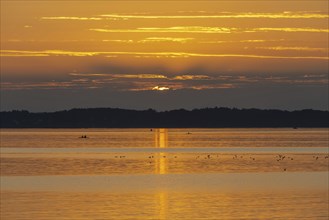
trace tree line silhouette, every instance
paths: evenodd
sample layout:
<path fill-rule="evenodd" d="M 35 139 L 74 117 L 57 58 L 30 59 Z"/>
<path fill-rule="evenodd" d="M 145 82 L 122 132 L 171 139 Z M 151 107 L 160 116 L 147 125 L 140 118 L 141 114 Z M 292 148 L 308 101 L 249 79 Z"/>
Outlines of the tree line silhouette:
<path fill-rule="evenodd" d="M 0 127 L 3 128 L 155 128 L 159 127 L 176 128 L 208 128 L 267 127 L 290 127 L 294 128 L 305 127 L 329 127 L 329 111 L 311 110 L 312 109 L 294 111 L 274 110 L 248 109 L 226 108 L 217 108 L 208 108 L 189 110 L 182 109 L 158 112 L 152 109 L 144 110 L 131 110 L 115 108 L 99 108 L 75 109 L 53 112 L 33 113 L 26 111 L 6 111 L 0 112 Z"/>

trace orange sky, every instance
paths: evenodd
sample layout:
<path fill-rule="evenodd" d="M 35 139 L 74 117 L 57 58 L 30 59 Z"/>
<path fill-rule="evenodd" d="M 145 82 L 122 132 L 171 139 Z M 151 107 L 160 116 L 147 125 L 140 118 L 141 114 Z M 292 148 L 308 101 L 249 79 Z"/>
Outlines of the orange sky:
<path fill-rule="evenodd" d="M 4 93 L 2 106 L 6 109 L 19 108 L 33 108 L 27 105 L 19 105 L 21 94 L 47 91 L 52 96 L 70 90 L 79 93 L 94 93 L 96 97 L 111 91 L 119 95 L 111 100 L 121 99 L 122 94 L 131 93 L 135 98 L 136 94 L 142 105 L 127 105 L 117 103 L 118 107 L 140 108 L 157 106 L 143 92 L 149 92 L 162 96 L 165 91 L 169 100 L 175 99 L 180 90 L 189 91 L 201 95 L 202 99 L 213 99 L 205 94 L 217 89 L 220 94 L 223 90 L 233 91 L 236 102 L 228 103 L 219 101 L 202 104 L 196 100 L 195 107 L 221 105 L 241 106 L 239 99 L 239 89 L 243 89 L 252 95 L 254 90 L 261 91 L 263 87 L 272 87 L 272 96 L 278 95 L 276 102 L 280 103 L 279 92 L 281 88 L 295 87 L 306 93 L 291 92 L 291 99 L 295 100 L 294 96 L 305 96 L 294 106 L 262 105 L 264 97 L 253 97 L 257 101 L 251 107 L 297 108 L 301 106 L 313 108 L 324 108 L 323 99 L 317 98 L 317 102 L 310 104 L 307 100 L 314 100 L 310 93 L 317 97 L 325 90 L 328 83 L 328 1 L 310 1 L 137 1 L 1 1 L 1 89 Z M 65 104 L 69 100 L 50 105 L 48 109 L 58 109 L 76 106 Z M 107 102 L 102 101 L 86 104 L 86 106 L 104 106 Z M 168 108 L 181 107 L 177 105 L 168 105 Z M 193 107 L 193 102 L 184 107 Z M 30 94 L 26 99 L 34 99 Z M 128 104 L 131 97 L 127 95 Z M 76 105 L 81 106 L 82 102 Z"/>

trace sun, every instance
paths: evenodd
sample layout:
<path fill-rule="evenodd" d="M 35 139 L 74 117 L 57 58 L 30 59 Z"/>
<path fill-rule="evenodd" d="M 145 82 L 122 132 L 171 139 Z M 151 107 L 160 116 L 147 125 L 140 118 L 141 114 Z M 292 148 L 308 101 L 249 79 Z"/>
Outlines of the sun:
<path fill-rule="evenodd" d="M 152 88 L 152 90 L 156 90 L 161 91 L 167 90 L 171 89 L 168 87 L 160 86 L 156 86 Z"/>

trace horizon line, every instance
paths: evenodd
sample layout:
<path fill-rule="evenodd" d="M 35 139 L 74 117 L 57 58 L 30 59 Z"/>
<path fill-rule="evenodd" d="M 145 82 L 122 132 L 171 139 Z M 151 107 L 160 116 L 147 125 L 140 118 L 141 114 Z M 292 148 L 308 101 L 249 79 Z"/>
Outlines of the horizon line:
<path fill-rule="evenodd" d="M 115 110 L 136 111 L 140 112 L 145 111 L 153 111 L 157 113 L 167 112 L 174 111 L 185 111 L 189 112 L 197 110 L 215 109 L 219 109 L 240 110 L 250 110 L 271 111 L 277 111 L 288 112 L 309 111 L 316 111 L 329 112 L 329 108 L 325 109 L 319 109 L 307 108 L 290 110 L 286 109 L 272 108 L 266 108 L 244 107 L 229 107 L 219 106 L 216 106 L 212 107 L 206 107 L 184 108 L 178 108 L 163 110 L 159 110 L 152 108 L 145 108 L 137 109 L 118 107 L 75 107 L 67 109 L 48 111 L 36 111 L 24 109 L 16 109 L 6 110 L 4 111 L 0 110 L 0 113 L 11 112 L 18 112 L 39 113 L 52 113 L 69 111 L 76 110 L 88 110 L 105 109 L 110 110 L 108 109 Z"/>

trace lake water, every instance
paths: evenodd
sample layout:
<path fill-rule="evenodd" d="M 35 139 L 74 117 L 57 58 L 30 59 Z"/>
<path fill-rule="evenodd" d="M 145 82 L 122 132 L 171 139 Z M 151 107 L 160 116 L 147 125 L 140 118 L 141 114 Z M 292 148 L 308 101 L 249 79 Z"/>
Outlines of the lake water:
<path fill-rule="evenodd" d="M 140 129 L 1 129 L 1 219 L 175 219 L 179 220 L 190 219 L 328 219 L 329 189 L 328 129 Z M 85 134 L 88 138 L 79 138 Z"/>

